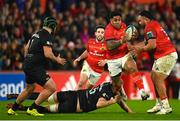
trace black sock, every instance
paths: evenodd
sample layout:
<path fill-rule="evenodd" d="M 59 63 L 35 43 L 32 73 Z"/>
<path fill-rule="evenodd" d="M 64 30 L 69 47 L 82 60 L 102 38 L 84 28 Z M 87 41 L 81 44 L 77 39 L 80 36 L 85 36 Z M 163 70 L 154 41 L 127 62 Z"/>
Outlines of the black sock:
<path fill-rule="evenodd" d="M 29 109 L 31 110 L 34 109 L 38 109 L 39 107 L 39 105 L 38 105 L 34 102 L 30 107 Z"/>
<path fill-rule="evenodd" d="M 18 110 L 19 104 L 18 105 L 16 101 L 13 105 L 12 109 L 15 111 L 16 110 Z"/>
<path fill-rule="evenodd" d="M 39 106 L 38 111 L 40 113 L 49 113 L 48 109 L 42 106 Z"/>

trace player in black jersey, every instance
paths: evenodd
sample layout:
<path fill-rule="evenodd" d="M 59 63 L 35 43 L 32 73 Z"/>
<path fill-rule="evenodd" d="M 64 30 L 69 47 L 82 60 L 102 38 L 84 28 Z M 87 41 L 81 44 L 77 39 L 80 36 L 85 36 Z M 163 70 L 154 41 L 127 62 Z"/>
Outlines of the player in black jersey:
<path fill-rule="evenodd" d="M 52 94 L 56 91 L 56 86 L 54 82 L 50 76 L 48 74 L 45 69 L 45 63 L 47 59 L 49 59 L 63 65 L 66 62 L 64 58 L 62 58 L 59 56 L 55 56 L 52 51 L 53 39 L 53 35 L 56 29 L 57 23 L 55 19 L 51 17 L 47 17 L 43 22 L 43 27 L 41 30 L 34 34 L 32 36 L 25 47 L 25 57 L 23 65 L 23 70 L 25 74 L 26 83 L 26 87 L 25 88 L 17 98 L 17 99 L 13 107 L 8 110 L 8 114 L 10 115 L 14 115 L 18 114 L 15 111 L 20 104 L 33 92 L 35 87 L 35 83 L 41 85 L 44 89 L 39 95 L 32 105 L 28 108 L 27 113 L 31 115 L 38 116 L 43 116 L 43 114 L 40 114 L 37 110 L 40 104 L 44 101 Z"/>
<path fill-rule="evenodd" d="M 37 110 L 41 113 L 70 113 L 83 112 L 87 112 L 91 111 L 111 105 L 115 103 L 118 103 L 121 107 L 122 109 L 128 113 L 132 113 L 132 111 L 123 100 L 121 96 L 114 93 L 115 91 L 113 87 L 112 89 L 112 84 L 108 82 L 109 83 L 104 83 L 92 89 L 88 89 L 75 91 L 64 91 L 56 92 L 49 97 L 48 99 L 49 105 L 45 107 L 40 106 Z M 22 110 L 20 111 L 26 110 L 30 107 L 28 106 L 19 105 L 18 110 Z M 12 107 L 14 105 L 12 104 L 8 104 L 7 107 L 8 108 Z"/>
<path fill-rule="evenodd" d="M 121 98 L 119 95 L 115 94 L 115 90 L 113 90 L 112 85 L 111 83 L 107 82 L 108 83 L 104 83 L 92 89 L 79 90 L 75 91 L 64 91 L 56 92 L 48 98 L 48 102 L 51 104 L 43 111 L 46 112 L 48 111 L 51 112 L 68 113 L 83 112 L 87 112 L 91 111 L 111 105 L 115 103 L 118 103 L 121 107 L 124 110 L 129 113 L 132 113 L 132 111 Z M 49 110 L 46 110 L 47 109 Z"/>

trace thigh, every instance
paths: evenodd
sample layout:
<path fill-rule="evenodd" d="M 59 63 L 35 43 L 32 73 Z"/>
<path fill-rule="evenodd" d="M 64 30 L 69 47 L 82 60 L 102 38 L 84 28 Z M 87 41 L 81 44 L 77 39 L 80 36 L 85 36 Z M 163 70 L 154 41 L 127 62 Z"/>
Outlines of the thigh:
<path fill-rule="evenodd" d="M 126 72 L 130 73 L 137 72 L 138 71 L 136 63 L 134 59 L 130 56 L 128 58 L 123 61 L 124 63 L 125 61 L 123 68 Z"/>
<path fill-rule="evenodd" d="M 100 73 L 94 72 L 92 69 L 90 72 L 90 75 L 88 79 L 89 84 L 94 85 L 95 85 L 95 84 L 99 79 L 101 75 Z"/>
<path fill-rule="evenodd" d="M 87 62 L 85 61 L 84 60 L 83 66 L 81 70 L 81 74 L 83 74 L 87 75 L 88 79 L 90 75 L 90 68 Z"/>
<path fill-rule="evenodd" d="M 35 79 L 33 77 L 33 73 L 31 72 L 25 72 L 25 79 L 26 83 L 30 85 L 35 83 Z"/>
<path fill-rule="evenodd" d="M 159 84 L 164 83 L 164 81 L 167 77 L 167 75 L 165 74 L 154 71 L 152 71 L 151 74 L 151 78 L 155 86 L 157 86 Z"/>
<path fill-rule="evenodd" d="M 50 78 L 49 74 L 48 74 L 44 68 L 37 68 L 36 71 L 33 72 L 33 77 L 36 83 L 42 86 L 44 86 L 46 83 Z"/>

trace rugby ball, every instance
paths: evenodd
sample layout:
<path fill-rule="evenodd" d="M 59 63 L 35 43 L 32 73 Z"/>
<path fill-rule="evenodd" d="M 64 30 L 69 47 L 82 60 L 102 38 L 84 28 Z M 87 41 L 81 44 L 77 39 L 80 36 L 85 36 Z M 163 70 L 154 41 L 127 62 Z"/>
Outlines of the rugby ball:
<path fill-rule="evenodd" d="M 137 30 L 135 26 L 131 25 L 129 25 L 125 31 L 126 35 L 126 39 L 129 41 L 133 39 L 134 38 L 132 38 L 134 34 L 137 35 Z"/>

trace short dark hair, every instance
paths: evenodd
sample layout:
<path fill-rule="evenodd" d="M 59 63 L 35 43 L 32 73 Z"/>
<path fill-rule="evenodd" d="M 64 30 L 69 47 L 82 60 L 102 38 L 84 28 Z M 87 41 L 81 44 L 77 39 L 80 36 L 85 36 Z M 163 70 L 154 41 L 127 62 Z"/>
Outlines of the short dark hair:
<path fill-rule="evenodd" d="M 155 19 L 154 16 L 148 11 L 144 10 L 140 12 L 139 15 L 142 16 L 143 16 L 151 20 Z"/>
<path fill-rule="evenodd" d="M 100 28 L 105 29 L 105 26 L 103 25 L 98 25 L 95 27 L 95 31 L 98 31 L 96 30 Z"/>
<path fill-rule="evenodd" d="M 56 19 L 52 17 L 46 17 L 43 22 L 43 26 L 49 27 L 50 28 L 54 30 L 57 25 Z"/>
<path fill-rule="evenodd" d="M 120 16 L 121 18 L 121 13 L 118 11 L 112 11 L 110 14 L 110 19 L 114 17 L 115 16 Z"/>

